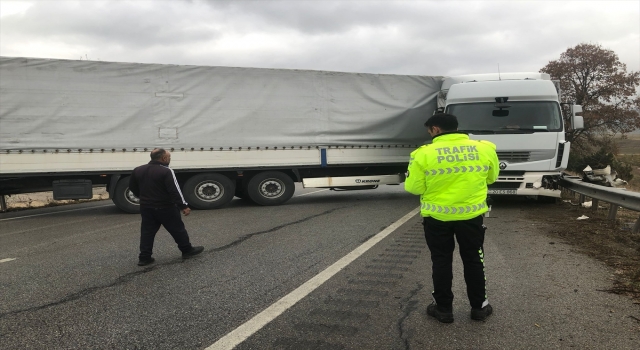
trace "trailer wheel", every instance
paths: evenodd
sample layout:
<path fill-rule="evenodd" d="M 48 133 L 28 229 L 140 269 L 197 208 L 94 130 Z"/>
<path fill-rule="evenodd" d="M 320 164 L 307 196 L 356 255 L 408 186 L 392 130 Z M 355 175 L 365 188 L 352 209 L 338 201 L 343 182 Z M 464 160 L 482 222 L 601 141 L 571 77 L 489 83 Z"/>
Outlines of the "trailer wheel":
<path fill-rule="evenodd" d="M 206 174 L 199 174 L 194 176 L 187 180 L 184 186 L 184 197 L 191 207 L 198 209 L 212 209 L 219 208 L 229 203 L 233 198 L 235 194 L 235 185 L 233 181 L 224 175 L 215 173 L 210 173 Z"/>
<path fill-rule="evenodd" d="M 294 181 L 287 175 L 281 172 L 275 171 L 268 171 L 266 172 L 259 173 L 251 178 L 246 187 L 246 193 L 253 202 L 259 205 L 268 206 L 275 205 L 279 205 L 289 200 L 293 195 L 295 191 Z"/>
<path fill-rule="evenodd" d="M 123 211 L 129 213 L 135 214 L 140 212 L 139 198 L 134 195 L 129 189 L 129 184 L 130 176 L 122 178 L 117 182 L 112 200 L 117 207 Z"/>

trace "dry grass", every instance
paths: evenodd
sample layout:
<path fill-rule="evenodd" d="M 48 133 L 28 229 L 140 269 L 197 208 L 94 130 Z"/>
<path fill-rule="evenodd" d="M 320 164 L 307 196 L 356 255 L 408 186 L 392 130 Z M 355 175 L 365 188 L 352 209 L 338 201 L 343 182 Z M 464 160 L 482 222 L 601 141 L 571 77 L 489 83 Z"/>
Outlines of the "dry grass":
<path fill-rule="evenodd" d="M 616 143 L 619 149 L 619 153 L 622 155 L 640 155 L 640 134 L 628 134 L 624 139 L 620 138 L 616 138 Z"/>

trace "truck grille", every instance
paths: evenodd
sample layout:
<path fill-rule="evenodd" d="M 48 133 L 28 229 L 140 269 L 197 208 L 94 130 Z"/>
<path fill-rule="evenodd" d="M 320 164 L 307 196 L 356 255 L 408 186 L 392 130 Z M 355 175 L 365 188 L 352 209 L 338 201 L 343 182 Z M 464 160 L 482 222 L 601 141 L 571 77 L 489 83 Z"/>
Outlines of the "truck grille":
<path fill-rule="evenodd" d="M 497 153 L 499 161 L 505 161 L 511 163 L 515 163 L 526 162 L 530 160 L 530 156 L 531 156 L 530 152 L 526 151 L 498 151 Z"/>

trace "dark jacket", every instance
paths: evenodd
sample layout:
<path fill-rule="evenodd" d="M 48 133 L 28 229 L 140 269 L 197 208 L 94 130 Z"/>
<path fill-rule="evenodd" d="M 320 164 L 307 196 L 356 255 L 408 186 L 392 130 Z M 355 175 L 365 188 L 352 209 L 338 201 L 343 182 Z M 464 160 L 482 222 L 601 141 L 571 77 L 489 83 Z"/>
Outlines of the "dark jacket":
<path fill-rule="evenodd" d="M 185 200 L 181 192 L 173 170 L 167 166 L 157 161 L 151 161 L 147 164 L 135 168 L 130 179 L 129 188 L 140 200 L 141 207 L 152 208 L 167 208 L 177 206 L 181 209 L 187 208 L 188 204 Z"/>

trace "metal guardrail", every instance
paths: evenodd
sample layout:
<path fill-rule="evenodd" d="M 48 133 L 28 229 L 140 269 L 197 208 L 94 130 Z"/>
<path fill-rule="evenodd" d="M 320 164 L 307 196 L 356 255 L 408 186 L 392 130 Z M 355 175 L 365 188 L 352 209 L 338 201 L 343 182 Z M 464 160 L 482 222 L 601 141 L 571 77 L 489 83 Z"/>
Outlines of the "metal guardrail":
<path fill-rule="evenodd" d="M 560 186 L 566 189 L 580 194 L 580 203 L 583 203 L 585 195 L 593 199 L 592 207 L 594 211 L 598 209 L 598 200 L 612 204 L 609 210 L 608 220 L 614 221 L 619 207 L 625 208 L 640 212 L 640 193 L 629 191 L 622 189 L 601 186 L 589 183 L 583 182 L 580 177 L 574 176 L 564 176 L 560 181 Z M 640 233 L 640 216 L 636 221 L 632 229 L 632 233 Z"/>

